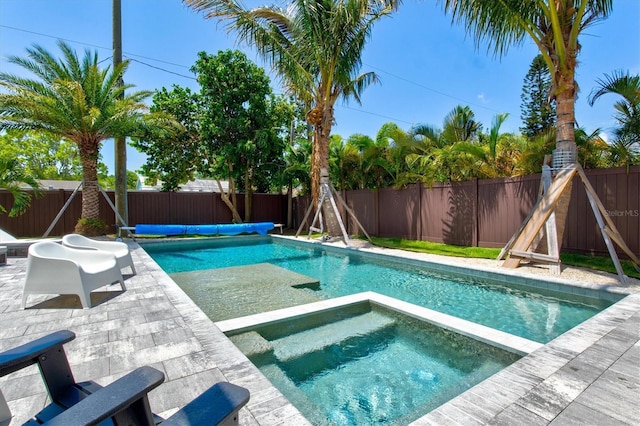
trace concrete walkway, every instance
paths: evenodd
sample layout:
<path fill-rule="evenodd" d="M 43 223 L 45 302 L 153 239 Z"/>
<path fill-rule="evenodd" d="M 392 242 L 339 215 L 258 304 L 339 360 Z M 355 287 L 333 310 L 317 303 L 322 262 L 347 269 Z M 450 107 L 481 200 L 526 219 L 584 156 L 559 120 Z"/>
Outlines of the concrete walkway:
<path fill-rule="evenodd" d="M 240 420 L 242 425 L 300 425 L 309 424 L 293 405 L 289 403 L 137 244 L 131 243 L 138 276 L 126 276 L 127 292 L 121 292 L 118 285 L 92 293 L 93 309 L 82 310 L 78 298 L 70 296 L 31 296 L 24 311 L 19 308 L 27 259 L 10 258 L 7 266 L 0 267 L 0 351 L 10 348 L 59 329 L 69 329 L 78 335 L 65 348 L 77 381 L 92 379 L 104 386 L 136 367 L 149 364 L 165 373 L 166 381 L 149 395 L 153 411 L 166 417 L 218 381 L 227 380 L 248 388 L 251 393 L 250 403 L 241 412 Z M 577 425 L 638 425 L 640 416 L 640 294 L 633 294 L 415 422 L 416 425 L 530 424 Z M 11 425 L 21 424 L 46 405 L 46 394 L 36 367 L 32 367 L 0 379 L 0 386 L 14 415 Z"/>

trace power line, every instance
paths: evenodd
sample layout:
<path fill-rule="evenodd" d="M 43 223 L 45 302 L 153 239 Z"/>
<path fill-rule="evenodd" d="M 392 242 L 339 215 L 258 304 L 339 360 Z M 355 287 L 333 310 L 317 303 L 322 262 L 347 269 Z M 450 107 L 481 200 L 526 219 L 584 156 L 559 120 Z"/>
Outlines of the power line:
<path fill-rule="evenodd" d="M 500 112 L 492 108 L 465 100 L 446 93 L 384 70 L 380 68 L 370 64 L 363 63 L 363 65 L 370 67 L 399 80 L 433 92 L 445 97 L 453 99 L 463 103 L 495 112 Z M 190 67 L 172 62 L 133 53 L 124 52 L 129 60 L 154 69 L 185 78 L 197 81 L 197 78 L 172 71 L 132 58 L 132 56 L 173 66 L 190 69 Z M 111 51 L 111 48 L 106 47 L 80 41 L 57 37 L 47 34 L 0 24 L 0 28 L 4 28 L 36 35 L 49 38 L 56 39 L 79 44 L 87 46 Z M 413 125 L 414 123 L 365 110 L 342 106 L 343 108 L 407 124 Z"/>
<path fill-rule="evenodd" d="M 0 24 L 0 28 L 4 28 L 36 35 L 44 37 L 83 45 L 100 49 L 112 51 L 112 48 L 93 44 L 70 39 L 64 38 L 29 30 L 27 30 Z M 146 56 L 128 52 L 122 52 L 130 56 L 133 56 L 166 64 L 174 66 L 189 69 L 191 67 L 167 61 L 149 57 Z"/>
<path fill-rule="evenodd" d="M 341 107 L 342 108 L 367 114 L 383 118 L 394 121 L 395 122 L 400 122 L 411 125 L 413 127 L 414 123 L 392 117 L 360 109 L 358 109 L 350 107 L 343 105 L 337 105 L 337 107 Z"/>
<path fill-rule="evenodd" d="M 475 103 L 450 95 L 438 90 L 402 77 L 389 72 L 382 69 L 373 65 L 364 63 L 362 64 L 377 70 L 383 73 L 405 82 L 422 88 L 433 92 L 446 97 L 471 105 L 498 113 L 501 112 L 495 109 L 479 104 Z"/>
<path fill-rule="evenodd" d="M 127 57 L 127 59 L 133 62 L 135 62 L 161 71 L 175 75 L 185 78 L 195 80 L 197 81 L 197 78 L 190 76 L 178 73 L 159 67 L 143 62 L 133 58 Z"/>

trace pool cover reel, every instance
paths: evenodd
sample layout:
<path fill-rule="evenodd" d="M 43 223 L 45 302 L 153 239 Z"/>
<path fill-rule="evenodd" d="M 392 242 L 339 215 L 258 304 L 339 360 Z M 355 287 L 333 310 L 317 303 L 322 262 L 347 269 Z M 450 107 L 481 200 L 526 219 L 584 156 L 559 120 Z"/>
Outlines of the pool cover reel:
<path fill-rule="evenodd" d="M 274 229 L 274 222 L 261 222 L 258 223 L 222 224 L 198 225 L 186 225 L 172 224 L 168 225 L 154 224 L 136 224 L 134 233 L 142 235 L 237 235 L 243 233 L 257 233 L 261 235 L 266 235 L 268 231 Z"/>

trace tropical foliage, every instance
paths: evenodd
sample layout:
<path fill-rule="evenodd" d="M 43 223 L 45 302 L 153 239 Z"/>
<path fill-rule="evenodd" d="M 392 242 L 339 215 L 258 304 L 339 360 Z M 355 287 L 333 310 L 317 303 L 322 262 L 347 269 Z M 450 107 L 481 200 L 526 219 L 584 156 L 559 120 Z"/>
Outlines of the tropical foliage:
<path fill-rule="evenodd" d="M 295 0 L 284 8 L 278 5 L 246 9 L 239 0 L 184 0 L 194 9 L 205 12 L 207 18 L 220 18 L 228 22 L 228 30 L 236 32 L 238 39 L 251 45 L 271 64 L 295 97 L 311 107 L 306 119 L 314 127 L 312 163 L 312 193 L 315 200 L 319 195 L 320 169 L 329 169 L 329 144 L 331 131 L 334 121 L 334 104 L 339 99 L 360 101 L 360 95 L 366 87 L 377 81 L 377 76 L 371 72 L 360 74 L 361 56 L 374 24 L 380 18 L 391 13 L 396 5 L 396 1 L 352 0 Z"/>
<path fill-rule="evenodd" d="M 8 190 L 11 194 L 13 198 L 13 204 L 9 212 L 9 217 L 15 217 L 25 212 L 30 205 L 32 199 L 32 195 L 24 190 L 25 186 L 33 189 L 35 197 L 41 194 L 39 185 L 36 179 L 21 169 L 17 160 L 13 159 L 4 159 L 0 158 L 0 188 Z M 0 213 L 7 213 L 6 207 L 0 205 Z"/>
<path fill-rule="evenodd" d="M 394 123 L 386 123 L 380 129 L 375 140 L 357 133 L 344 140 L 340 135 L 332 135 L 330 149 L 330 176 L 336 188 L 341 190 L 369 188 L 373 189 L 393 186 L 400 187 L 416 183 L 440 183 L 464 181 L 476 178 L 488 178 L 518 176 L 540 172 L 545 155 L 550 154 L 555 147 L 556 137 L 554 127 L 529 139 L 521 134 L 501 133 L 500 128 L 508 118 L 508 114 L 497 114 L 486 132 L 469 107 L 456 106 L 445 118 L 442 126 L 418 125 L 407 131 L 401 129 Z M 584 168 L 600 168 L 624 166 L 629 164 L 620 152 L 617 144 L 609 145 L 602 138 L 600 128 L 589 132 L 579 127 L 576 131 L 577 159 Z"/>
<path fill-rule="evenodd" d="M 6 91 L 0 94 L 0 129 L 43 132 L 57 138 L 69 140 L 77 145 L 82 166 L 82 176 L 84 183 L 82 194 L 82 219 L 99 219 L 98 166 L 99 151 L 103 140 L 117 136 L 131 136 L 148 127 L 164 127 L 171 122 L 166 117 L 146 116 L 146 106 L 141 102 L 148 96 L 149 92 L 131 92 L 132 86 L 120 84 L 128 64 L 124 62 L 113 69 L 100 67 L 97 53 L 86 52 L 82 61 L 67 43 L 60 41 L 58 45 L 62 53 L 62 58 L 58 59 L 39 45 L 28 49 L 26 58 L 11 56 L 8 61 L 35 75 L 35 80 L 0 72 L 0 86 Z"/>
<path fill-rule="evenodd" d="M 617 71 L 597 81 L 598 87 L 590 94 L 589 101 L 591 106 L 601 97 L 607 94 L 615 94 L 621 97 L 614 105 L 615 113 L 614 117 L 618 125 L 614 131 L 615 138 L 609 150 L 612 162 L 628 166 L 640 163 L 640 75 L 632 75 L 621 71 Z"/>

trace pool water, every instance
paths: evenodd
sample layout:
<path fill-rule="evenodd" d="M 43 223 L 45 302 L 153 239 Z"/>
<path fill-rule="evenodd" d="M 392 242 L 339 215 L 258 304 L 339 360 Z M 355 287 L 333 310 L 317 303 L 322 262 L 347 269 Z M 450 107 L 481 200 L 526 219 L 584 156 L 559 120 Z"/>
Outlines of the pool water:
<path fill-rule="evenodd" d="M 420 417 L 517 360 L 518 356 L 472 339 L 383 309 L 370 309 L 368 302 L 365 310 L 363 306 L 346 308 L 342 311 L 318 314 L 314 316 L 281 322 L 273 325 L 258 326 L 254 330 L 229 337 L 278 389 L 315 425 L 337 425 L 406 424 Z"/>
<path fill-rule="evenodd" d="M 276 241 L 268 238 L 260 238 L 203 240 L 195 243 L 166 243 L 144 244 L 144 248 L 167 273 L 174 273 L 262 263 L 269 263 L 319 280 L 321 286 L 314 293 L 317 297 L 327 299 L 367 291 L 372 291 L 484 325 L 541 343 L 546 343 L 611 305 L 610 301 L 514 286 L 467 276 L 450 276 L 419 266 L 405 264 L 394 260 L 385 261 L 350 251 L 327 250 L 319 246 Z M 206 289 L 192 288 L 184 291 L 206 312 L 215 315 L 215 304 L 233 303 L 232 299 L 227 300 L 224 293 L 217 294 Z M 301 292 L 310 292 L 310 289 L 297 289 Z M 290 298 L 283 295 L 283 304 Z"/>

